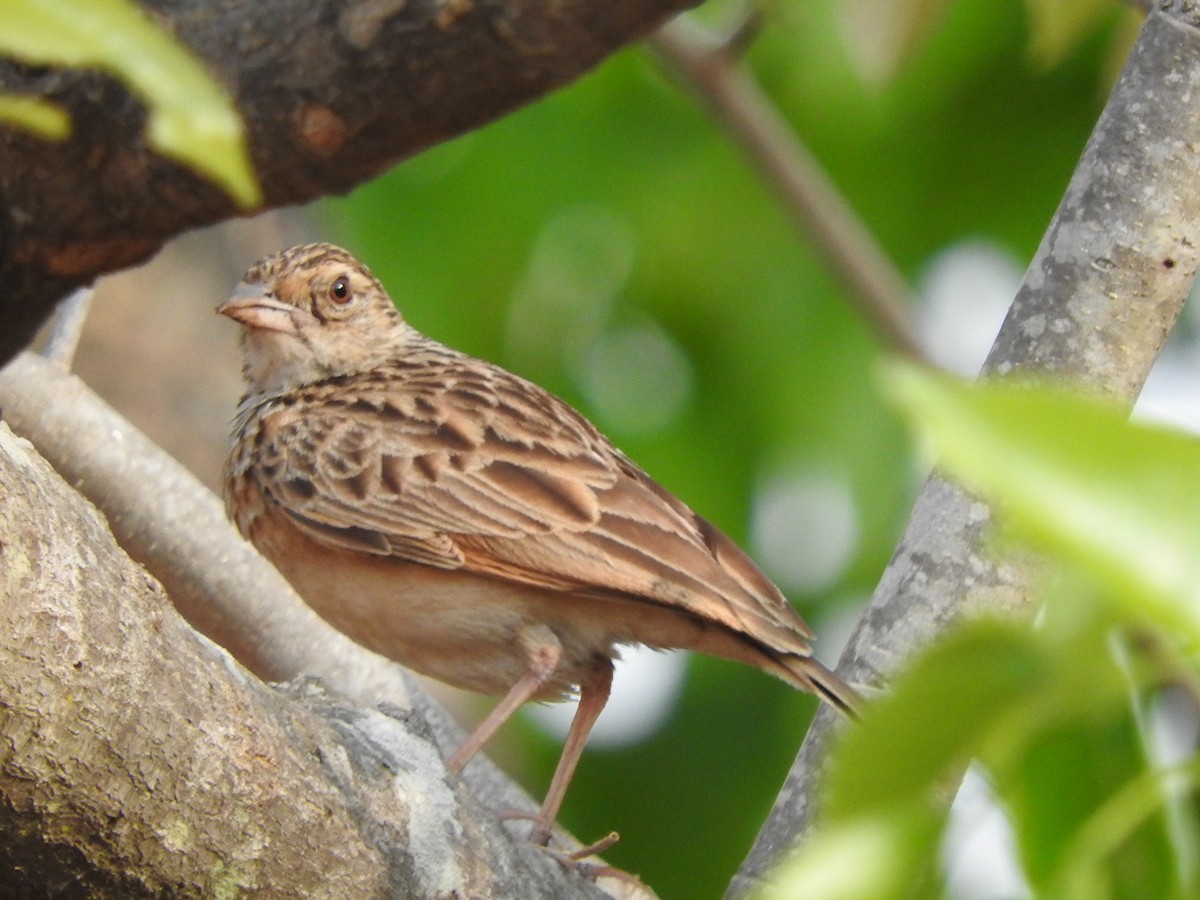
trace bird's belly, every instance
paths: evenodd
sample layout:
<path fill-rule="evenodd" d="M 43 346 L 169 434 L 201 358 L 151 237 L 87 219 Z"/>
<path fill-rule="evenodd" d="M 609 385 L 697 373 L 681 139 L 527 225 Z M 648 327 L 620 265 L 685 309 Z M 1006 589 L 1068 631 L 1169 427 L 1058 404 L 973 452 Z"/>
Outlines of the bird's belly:
<path fill-rule="evenodd" d="M 569 617 L 572 595 L 519 585 L 493 578 L 327 548 L 285 527 L 286 534 L 255 533 L 254 541 L 317 613 L 353 640 L 416 671 L 455 686 L 483 693 L 504 694 L 530 667 L 528 634 L 540 627 L 549 627 L 561 645 L 561 661 L 538 699 L 561 699 L 593 668 L 597 659 L 614 656 L 614 639 L 604 623 Z"/>

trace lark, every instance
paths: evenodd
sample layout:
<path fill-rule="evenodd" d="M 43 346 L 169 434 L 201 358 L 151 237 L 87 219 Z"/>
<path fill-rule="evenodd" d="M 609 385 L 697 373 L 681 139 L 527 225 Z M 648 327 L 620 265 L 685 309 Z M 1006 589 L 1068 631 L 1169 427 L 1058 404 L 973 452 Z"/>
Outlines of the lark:
<path fill-rule="evenodd" d="M 329 244 L 307 244 L 255 263 L 219 312 L 242 324 L 246 393 L 239 406 L 225 475 L 226 507 L 239 528 L 324 619 L 362 645 L 445 683 L 502 698 L 446 763 L 459 772 L 525 702 L 561 700 L 578 691 L 579 704 L 544 802 L 535 818 L 533 840 L 547 840 L 591 729 L 608 699 L 619 648 L 637 644 L 702 652 L 756 666 L 848 713 L 857 703 L 855 692 L 812 656 L 809 630 L 778 589 L 730 539 L 658 484 L 563 400 L 500 367 L 455 351 L 419 333 L 403 319 L 379 281 L 352 254 Z"/>

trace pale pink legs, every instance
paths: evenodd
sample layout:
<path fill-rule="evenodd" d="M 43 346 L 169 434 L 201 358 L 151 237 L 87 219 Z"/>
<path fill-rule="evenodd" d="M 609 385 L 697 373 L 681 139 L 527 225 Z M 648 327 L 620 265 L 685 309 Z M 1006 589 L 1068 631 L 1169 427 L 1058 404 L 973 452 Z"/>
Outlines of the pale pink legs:
<path fill-rule="evenodd" d="M 613 673 L 612 661 L 606 658 L 598 658 L 595 666 L 579 687 L 580 700 L 549 788 L 538 814 L 530 838 L 534 843 L 546 843 L 590 733 L 610 695 Z M 553 674 L 561 658 L 561 646 L 547 628 L 544 633 L 523 635 L 528 649 L 530 668 L 481 722 L 447 761 L 447 767 L 451 773 L 458 773 L 520 707 L 538 694 Z"/>

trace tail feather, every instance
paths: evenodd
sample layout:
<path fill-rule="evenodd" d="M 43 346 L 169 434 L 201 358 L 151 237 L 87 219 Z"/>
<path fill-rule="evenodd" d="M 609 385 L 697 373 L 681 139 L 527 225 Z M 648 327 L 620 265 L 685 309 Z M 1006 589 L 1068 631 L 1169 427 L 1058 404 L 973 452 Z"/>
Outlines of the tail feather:
<path fill-rule="evenodd" d="M 859 718 L 863 702 L 861 695 L 845 681 L 814 657 L 790 654 L 779 657 L 779 661 L 790 677 L 784 678 L 796 686 L 812 693 L 852 721 Z"/>

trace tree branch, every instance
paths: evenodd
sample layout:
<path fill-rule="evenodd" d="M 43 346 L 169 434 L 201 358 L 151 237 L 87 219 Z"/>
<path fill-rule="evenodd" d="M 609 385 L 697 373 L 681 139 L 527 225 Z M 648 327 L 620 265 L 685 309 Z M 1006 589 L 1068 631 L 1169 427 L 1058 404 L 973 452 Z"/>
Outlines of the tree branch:
<path fill-rule="evenodd" d="M 1132 406 L 1195 281 L 1200 251 L 1200 16 L 1193 6 L 1166 0 L 1146 23 L 1020 289 L 985 366 L 984 374 L 1043 373 L 1066 379 Z M 839 675 L 855 684 L 883 686 L 896 668 L 962 617 L 980 611 L 1006 611 L 1028 615 L 1026 588 L 1036 562 L 1022 559 L 996 560 L 987 547 L 991 509 L 935 474 L 922 491 L 902 540 L 838 666 Z M 821 765 L 837 723 L 827 710 L 820 710 L 770 816 L 730 890 L 732 896 L 750 892 L 811 827 Z"/>
<path fill-rule="evenodd" d="M 471 763 L 464 782 L 447 778 L 441 758 L 462 738 L 457 726 L 396 666 L 358 646 L 319 619 L 227 523 L 215 497 L 78 382 L 49 361 L 25 353 L 0 372 L 0 400 L 6 420 L 26 432 L 89 497 L 103 504 L 124 545 L 168 585 L 172 599 L 197 625 L 227 644 L 265 679 L 284 680 L 308 673 L 356 703 L 351 706 L 304 681 L 279 698 L 180 622 L 157 586 L 123 556 L 98 518 L 38 457 L 0 430 L 0 611 L 15 638 L 0 651 L 0 747 L 0 792 L 0 827 L 0 871 L 21 872 L 22 886 L 50 885 L 67 872 L 87 896 L 212 895 L 217 869 L 248 891 L 261 886 L 292 896 L 442 896 L 447 889 L 498 897 L 602 895 L 499 826 L 496 810 L 536 806 L 482 756 Z M 649 898 L 649 889 L 608 877 L 599 883 L 610 895 Z M 294 827 L 305 829 L 305 840 L 286 845 Z M 395 712 L 389 715 L 368 708 L 382 701 Z M 454 882 L 432 886 L 432 876 Z"/>
<path fill-rule="evenodd" d="M 40 351 L 42 356 L 51 361 L 65 371 L 70 370 L 82 334 L 85 321 L 94 297 L 94 290 L 90 287 L 78 289 L 60 301 L 53 313 L 46 331 L 45 344 Z"/>
<path fill-rule="evenodd" d="M 279 573 L 236 533 L 219 500 L 190 473 L 95 395 L 81 380 L 40 357 L 25 352 L 0 371 L 0 405 L 6 422 L 16 433 L 30 440 L 63 477 L 106 514 L 120 546 L 164 585 L 177 609 L 196 627 L 266 681 L 285 681 L 304 675 L 320 677 L 338 691 L 365 704 L 385 702 L 409 707 L 408 685 L 395 665 L 363 649 L 320 619 L 293 591 Z"/>
<path fill-rule="evenodd" d="M 732 140 L 736 141 L 803 234 L 810 239 L 831 273 L 840 281 L 850 301 L 887 350 L 917 360 L 925 358 L 910 324 L 912 306 L 905 280 L 820 165 L 799 140 L 783 117 L 766 97 L 747 68 L 736 60 L 730 47 L 687 16 L 680 16 L 657 31 L 650 40 L 652 47 L 688 85 Z"/>
<path fill-rule="evenodd" d="M 102 521 L 27 445 L 0 424 L 0 612 L 6 637 L 0 648 L 0 866 L 5 884 L 20 893 L 91 897 L 212 896 L 230 892 L 312 897 L 601 896 L 592 884 L 565 871 L 543 851 L 512 838 L 457 779 L 447 779 L 436 744 L 418 713 L 401 717 L 343 705 L 308 683 L 292 687 L 286 699 L 257 681 L 179 620 L 160 587 L 118 550 Z"/>
<path fill-rule="evenodd" d="M 423 148 L 473 129 L 578 77 L 621 46 L 643 35 L 694 0 L 446 0 L 263 0 L 235 0 L 215 5 L 207 0 L 141 0 L 154 17 L 195 50 L 232 93 L 246 121 L 253 160 L 269 207 L 300 203 L 325 194 L 342 193 Z M 71 139 L 50 144 L 20 130 L 0 127 L 0 333 L 0 364 L 26 344 L 57 301 L 75 287 L 152 255 L 172 235 L 235 215 L 229 199 L 207 181 L 150 151 L 141 135 L 144 115 L 137 101 L 107 77 L 92 73 L 51 70 L 0 61 L 0 90 L 52 98 L 70 112 L 74 126 Z"/>

